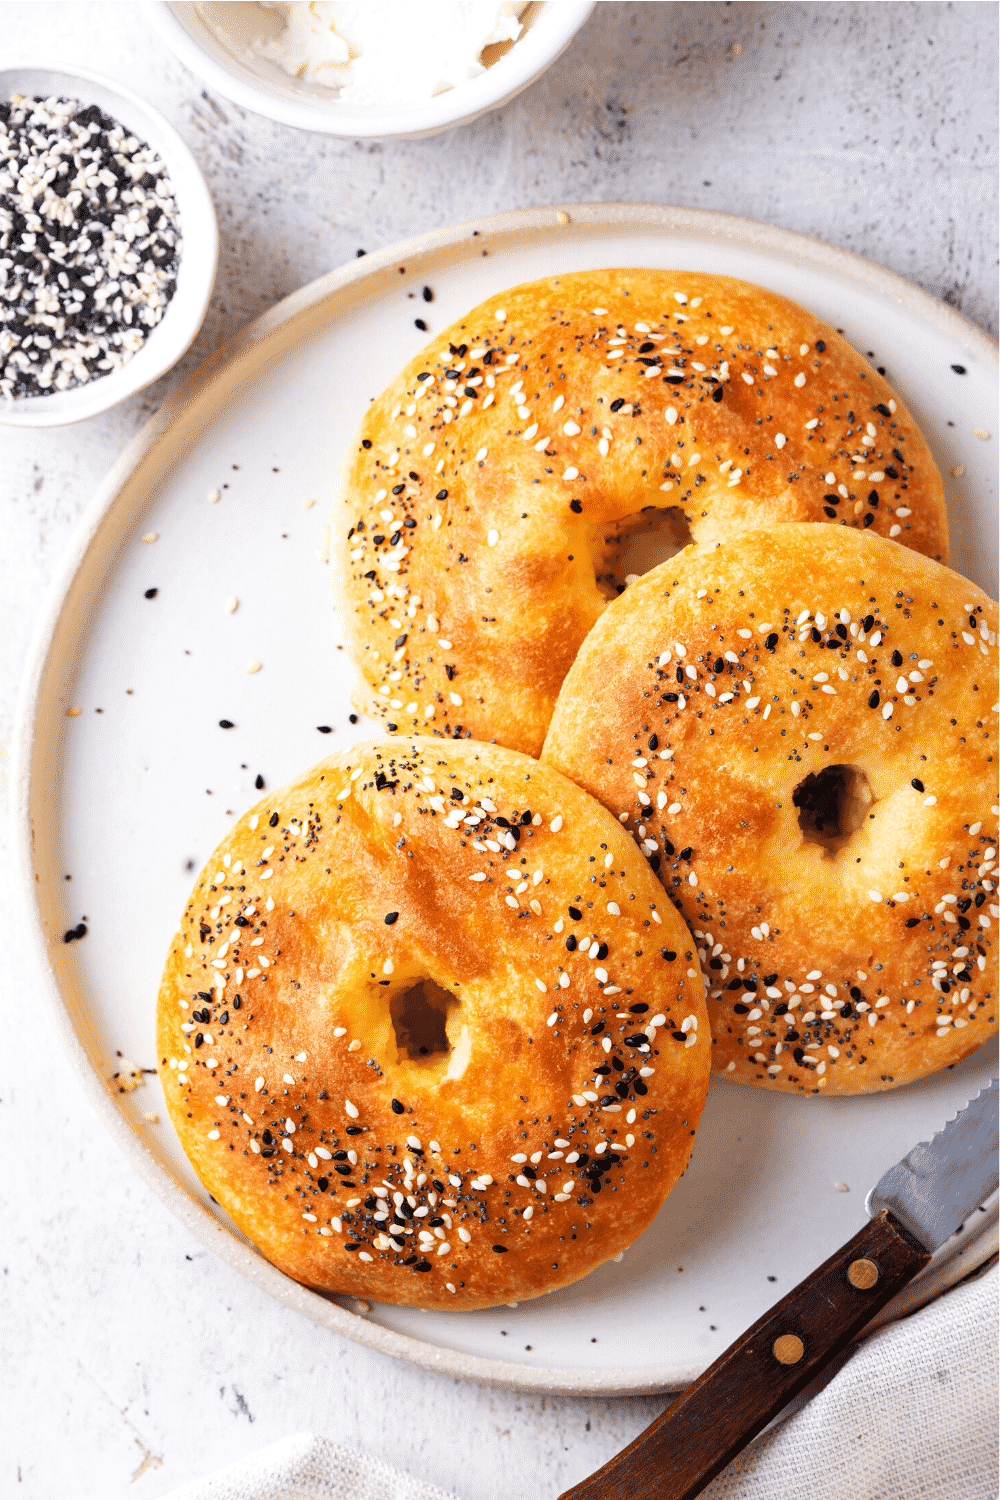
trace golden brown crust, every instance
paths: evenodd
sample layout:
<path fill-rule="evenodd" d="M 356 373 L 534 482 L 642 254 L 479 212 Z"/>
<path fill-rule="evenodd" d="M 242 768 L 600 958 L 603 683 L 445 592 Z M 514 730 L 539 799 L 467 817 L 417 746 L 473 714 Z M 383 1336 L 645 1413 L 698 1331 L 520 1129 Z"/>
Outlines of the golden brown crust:
<path fill-rule="evenodd" d="M 564 675 L 614 589 L 607 558 L 621 546 L 622 522 L 648 507 L 671 510 L 699 543 L 737 527 L 810 520 L 845 529 L 867 527 L 946 563 L 949 552 L 941 478 L 917 425 L 884 379 L 832 329 L 793 302 L 743 281 L 685 271 L 604 270 L 529 283 L 494 296 L 429 344 L 370 407 L 347 462 L 335 546 L 344 579 L 351 650 L 367 686 L 360 706 L 403 732 L 489 739 L 537 755 Z"/>
<path fill-rule="evenodd" d="M 684 927 L 630 838 L 602 807 L 553 770 L 497 747 L 401 739 L 358 746 L 321 764 L 241 819 L 210 861 L 195 887 L 167 961 L 158 1006 L 158 1052 L 170 1116 L 204 1186 L 271 1261 L 305 1284 L 385 1302 L 465 1309 L 523 1300 L 574 1281 L 626 1247 L 648 1225 L 686 1165 L 707 1088 L 710 1052 L 701 973 Z"/>
<path fill-rule="evenodd" d="M 787 524 L 685 551 L 643 578 L 609 609 L 587 639 L 563 687 L 542 757 L 648 831 L 661 878 L 695 935 L 712 987 L 713 1069 L 746 1082 L 792 1092 L 854 1093 L 894 1087 L 951 1065 L 977 1048 L 996 1028 L 997 834 L 996 607 L 978 588 L 950 570 L 875 536 Z"/>

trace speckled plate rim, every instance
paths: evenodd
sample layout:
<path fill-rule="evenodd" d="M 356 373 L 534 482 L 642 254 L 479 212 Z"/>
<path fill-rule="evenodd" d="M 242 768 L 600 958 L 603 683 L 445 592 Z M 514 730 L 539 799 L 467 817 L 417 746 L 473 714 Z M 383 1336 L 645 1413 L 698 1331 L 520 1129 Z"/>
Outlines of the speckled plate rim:
<path fill-rule="evenodd" d="M 77 621 L 110 573 L 151 483 L 156 481 L 181 427 L 201 428 L 224 401 L 321 325 L 389 289 L 400 261 L 413 265 L 450 255 L 453 261 L 482 250 L 547 235 L 601 232 L 622 228 L 672 231 L 730 241 L 783 260 L 807 263 L 868 287 L 917 313 L 965 349 L 996 366 L 998 348 L 984 332 L 963 315 L 902 278 L 852 254 L 797 233 L 724 214 L 659 205 L 610 203 L 519 210 L 440 229 L 353 261 L 295 292 L 247 326 L 193 373 L 127 446 L 82 516 L 71 545 L 43 605 L 21 690 L 15 728 L 11 790 L 18 884 L 25 901 L 29 939 L 52 1024 L 84 1093 L 129 1162 L 173 1214 L 207 1247 L 250 1282 L 323 1327 L 374 1350 L 436 1373 L 527 1392 L 621 1396 L 677 1390 L 701 1374 L 702 1366 L 588 1372 L 561 1368 L 534 1369 L 443 1348 L 369 1323 L 362 1314 L 294 1282 L 264 1260 L 236 1230 L 220 1222 L 167 1169 L 120 1111 L 105 1076 L 104 1049 L 62 944 L 52 852 L 57 823 L 51 790 L 57 781 L 59 729 L 65 710 L 64 686 L 73 672 Z M 972 1273 L 998 1252 L 996 1202 L 988 1214 L 902 1292 L 864 1332 L 907 1315 Z"/>

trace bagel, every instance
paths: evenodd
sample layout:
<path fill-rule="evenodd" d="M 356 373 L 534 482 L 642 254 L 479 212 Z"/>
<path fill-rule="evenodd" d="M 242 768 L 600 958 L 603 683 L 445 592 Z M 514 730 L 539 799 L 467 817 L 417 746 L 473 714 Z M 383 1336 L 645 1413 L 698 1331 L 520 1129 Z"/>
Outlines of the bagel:
<path fill-rule="evenodd" d="M 184 1149 L 204 1187 L 270 1261 L 306 1286 L 391 1303 L 466 1309 L 520 1301 L 571 1283 L 626 1248 L 650 1223 L 687 1163 L 708 1084 L 710 1043 L 700 970 L 687 932 L 631 839 L 603 807 L 557 773 L 519 754 L 487 746 L 417 738 L 361 745 L 325 761 L 239 820 L 196 883 L 167 959 L 158 1004 L 158 1053 L 168 1108 Z"/>
<path fill-rule="evenodd" d="M 796 1093 L 863 1093 L 898 1086 L 959 1062 L 996 1030 L 997 836 L 996 607 L 977 587 L 945 567 L 870 534 L 787 523 L 684 552 L 647 575 L 611 606 L 585 642 L 565 682 L 546 741 L 543 761 L 571 776 L 633 827 L 696 941 L 708 982 L 714 1070 L 745 1083 Z"/>
<path fill-rule="evenodd" d="M 830 327 L 782 296 L 738 280 L 688 271 L 603 270 L 532 282 L 491 298 L 430 343 L 370 406 L 345 466 L 339 549 L 349 646 L 364 683 L 357 707 L 399 732 L 489 740 L 538 756 L 558 691 L 582 641 L 638 560 L 629 548 L 657 548 L 650 563 L 670 554 L 663 539 L 640 535 L 655 520 L 664 524 L 675 545 L 712 540 L 730 528 L 803 520 L 894 536 L 918 551 L 947 562 L 947 523 L 940 476 L 916 423 L 884 379 Z"/>

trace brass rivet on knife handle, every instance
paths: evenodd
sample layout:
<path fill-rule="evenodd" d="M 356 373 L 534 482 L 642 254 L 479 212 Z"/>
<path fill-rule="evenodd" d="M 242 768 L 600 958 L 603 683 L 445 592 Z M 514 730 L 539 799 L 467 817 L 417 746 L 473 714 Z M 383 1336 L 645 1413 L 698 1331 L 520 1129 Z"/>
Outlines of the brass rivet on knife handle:
<path fill-rule="evenodd" d="M 772 1353 L 779 1363 L 786 1366 L 796 1364 L 803 1358 L 805 1347 L 802 1339 L 793 1334 L 785 1334 L 776 1339 L 772 1347 Z"/>
<path fill-rule="evenodd" d="M 850 1264 L 847 1274 L 849 1282 L 857 1289 L 867 1290 L 874 1286 L 879 1278 L 879 1270 L 876 1264 L 869 1259 L 860 1258 Z"/>

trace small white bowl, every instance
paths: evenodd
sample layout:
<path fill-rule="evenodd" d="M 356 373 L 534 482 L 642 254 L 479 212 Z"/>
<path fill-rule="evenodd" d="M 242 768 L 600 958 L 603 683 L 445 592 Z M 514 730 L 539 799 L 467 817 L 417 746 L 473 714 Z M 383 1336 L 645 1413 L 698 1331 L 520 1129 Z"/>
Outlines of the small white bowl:
<path fill-rule="evenodd" d="M 151 384 L 175 365 L 192 343 L 204 320 L 216 276 L 219 243 L 218 228 L 211 196 L 190 149 L 166 119 L 135 94 L 102 75 L 70 65 L 41 66 L 28 62 L 0 67 L 0 98 L 8 100 L 13 92 L 27 96 L 79 98 L 84 106 L 96 105 L 154 149 L 165 162 L 181 216 L 182 243 L 176 289 L 160 323 L 151 330 L 144 344 L 125 366 L 74 388 L 45 395 L 0 400 L 0 425 L 41 428 L 69 425 L 106 411 Z"/>
<path fill-rule="evenodd" d="M 259 4 L 230 0 L 201 3 L 169 3 L 165 0 L 144 0 L 147 17 L 164 42 L 188 68 L 218 93 L 251 111 L 290 126 L 349 139 L 420 138 L 475 119 L 511 99 L 529 85 L 558 58 L 593 10 L 593 0 L 535 0 L 521 18 L 524 28 L 516 42 L 488 49 L 496 57 L 479 76 L 425 101 L 392 107 L 341 104 L 335 91 L 288 76 L 274 61 L 255 55 L 251 49 L 255 39 L 280 35 L 283 18 Z"/>

